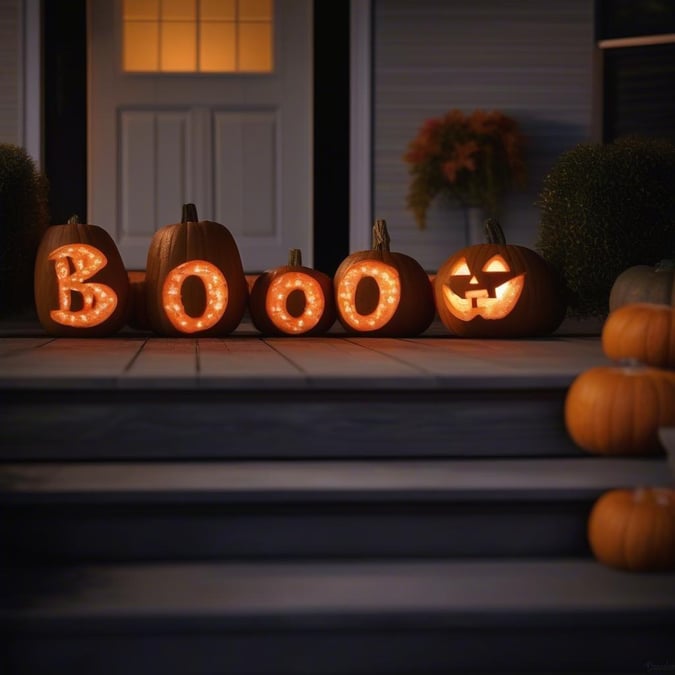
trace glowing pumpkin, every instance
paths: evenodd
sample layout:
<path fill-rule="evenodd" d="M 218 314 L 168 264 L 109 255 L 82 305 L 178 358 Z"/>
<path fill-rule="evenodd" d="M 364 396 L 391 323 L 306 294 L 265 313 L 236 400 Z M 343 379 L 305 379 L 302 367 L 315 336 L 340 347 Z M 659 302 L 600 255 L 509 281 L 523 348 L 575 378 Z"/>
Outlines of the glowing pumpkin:
<path fill-rule="evenodd" d="M 241 321 L 248 302 L 248 287 L 236 242 L 226 226 L 210 221 L 199 221 L 194 204 L 185 204 L 181 223 L 166 225 L 154 234 L 148 252 L 146 272 L 146 304 L 149 326 L 160 335 L 182 336 L 222 335 L 233 331 Z"/>
<path fill-rule="evenodd" d="M 324 273 L 302 265 L 301 250 L 291 248 L 288 264 L 262 274 L 256 279 L 251 290 L 249 305 L 252 322 L 258 330 L 267 335 L 311 336 L 326 332 L 336 320 L 332 279 Z"/>
<path fill-rule="evenodd" d="M 129 280 L 117 247 L 108 233 L 102 227 L 81 223 L 76 215 L 65 224 L 50 227 L 44 234 L 37 252 L 34 271 L 34 285 L 35 305 L 40 323 L 47 332 L 55 336 L 101 337 L 113 334 L 126 323 L 129 297 Z"/>
<path fill-rule="evenodd" d="M 642 455 L 663 452 L 658 435 L 659 427 L 675 426 L 675 372 L 638 365 L 596 366 L 585 371 L 576 377 L 567 391 L 564 409 L 564 416 L 566 428 L 572 439 L 579 447 L 593 454 L 610 455 Z"/>
<path fill-rule="evenodd" d="M 637 489 L 614 489 L 603 494 L 594 504 L 588 519 L 587 534 L 592 553 L 599 562 L 614 568 L 632 571 L 669 571 L 675 569 L 675 491 L 667 488 L 641 488 Z"/>
<path fill-rule="evenodd" d="M 371 250 L 353 253 L 343 260 L 334 276 L 336 307 L 339 320 L 348 333 L 395 337 L 414 336 L 426 330 L 434 319 L 435 311 L 432 287 L 428 275 L 417 261 L 405 254 L 390 251 L 390 240 L 385 221 L 377 220 L 373 228 L 373 246 Z"/>
<path fill-rule="evenodd" d="M 661 368 L 675 368 L 675 307 L 667 305 L 648 303 L 635 303 L 620 306 L 609 314 L 603 326 L 601 337 L 604 353 L 613 360 L 634 359 L 644 364 Z"/>
<path fill-rule="evenodd" d="M 506 244 L 502 230 L 497 221 L 489 220 L 485 223 L 488 243 L 465 247 L 447 259 L 439 269 L 434 280 L 435 301 L 440 319 L 450 331 L 461 337 L 507 338 L 542 335 L 553 332 L 563 320 L 566 308 L 559 279 L 551 266 L 537 252 L 525 247 Z"/>

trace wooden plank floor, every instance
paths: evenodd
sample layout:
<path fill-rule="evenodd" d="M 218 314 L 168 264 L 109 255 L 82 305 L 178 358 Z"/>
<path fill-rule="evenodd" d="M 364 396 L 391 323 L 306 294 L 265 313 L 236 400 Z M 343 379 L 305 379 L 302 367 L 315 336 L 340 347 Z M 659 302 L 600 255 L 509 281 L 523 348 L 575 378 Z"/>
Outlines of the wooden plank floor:
<path fill-rule="evenodd" d="M 165 338 L 143 333 L 124 332 L 112 337 L 98 339 L 50 338 L 38 328 L 15 330 L 0 327 L 0 389 L 24 389 L 219 389 L 224 390 L 353 389 L 419 390 L 504 388 L 565 387 L 584 369 L 609 362 L 603 354 L 598 336 L 559 333 L 548 338 L 513 340 L 466 340 L 451 336 L 437 323 L 421 336 L 407 339 L 348 337 L 338 332 L 315 338 L 265 338 L 245 323 L 231 335 L 223 338 Z"/>

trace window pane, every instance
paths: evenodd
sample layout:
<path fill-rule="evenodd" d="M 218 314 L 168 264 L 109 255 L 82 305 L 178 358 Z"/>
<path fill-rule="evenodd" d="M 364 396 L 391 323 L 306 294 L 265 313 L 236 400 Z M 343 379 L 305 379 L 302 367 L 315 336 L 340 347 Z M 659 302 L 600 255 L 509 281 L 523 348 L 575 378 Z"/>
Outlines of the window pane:
<path fill-rule="evenodd" d="M 239 20 L 244 21 L 272 21 L 272 0 L 239 0 Z"/>
<path fill-rule="evenodd" d="M 196 5 L 195 0 L 162 0 L 161 7 L 161 18 L 166 21 L 194 21 L 196 18 Z"/>
<path fill-rule="evenodd" d="M 236 70 L 236 62 L 235 24 L 231 22 L 201 22 L 200 27 L 200 70 L 206 72 L 232 72 Z"/>
<path fill-rule="evenodd" d="M 670 92 L 675 92 L 675 44 L 605 50 L 605 141 L 625 135 L 634 134 L 668 138 L 675 142 L 675 96 Z"/>
<path fill-rule="evenodd" d="M 235 0 L 200 0 L 200 17 L 202 20 L 233 21 L 236 19 L 235 6 Z"/>
<path fill-rule="evenodd" d="M 264 23 L 240 23 L 239 28 L 239 71 L 259 71 L 270 72 L 273 67 L 272 48 L 271 25 Z"/>
<path fill-rule="evenodd" d="M 162 22 L 161 27 L 161 71 L 196 71 L 196 24 L 191 22 Z"/>
<path fill-rule="evenodd" d="M 158 24 L 154 22 L 124 22 L 124 49 L 123 47 L 124 61 L 123 67 L 125 71 L 156 71 L 158 67 Z"/>
<path fill-rule="evenodd" d="M 675 33 L 675 4 L 670 0 L 598 0 L 598 39 L 604 39 L 670 33 Z"/>
<path fill-rule="evenodd" d="M 123 7 L 123 16 L 124 20 L 156 20 L 159 15 L 159 0 L 124 0 Z"/>

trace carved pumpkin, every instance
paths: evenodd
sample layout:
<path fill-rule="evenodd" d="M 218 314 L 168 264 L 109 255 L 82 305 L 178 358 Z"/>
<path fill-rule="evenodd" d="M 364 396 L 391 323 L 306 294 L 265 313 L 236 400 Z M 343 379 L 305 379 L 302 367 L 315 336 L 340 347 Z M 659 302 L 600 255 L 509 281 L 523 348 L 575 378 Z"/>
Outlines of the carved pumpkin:
<path fill-rule="evenodd" d="M 675 425 L 675 372 L 638 365 L 598 366 L 585 371 L 576 377 L 567 392 L 564 411 L 565 425 L 570 436 L 577 445 L 590 453 L 608 455 L 643 455 L 663 451 L 658 435 L 659 427 Z"/>
<path fill-rule="evenodd" d="M 621 306 L 610 313 L 603 326 L 601 338 L 604 352 L 610 358 L 615 360 L 632 359 L 651 366 L 662 368 L 675 368 L 675 307 L 649 303 L 635 303 Z"/>
<path fill-rule="evenodd" d="M 599 562 L 612 567 L 632 571 L 667 571 L 675 569 L 675 491 L 667 488 L 642 488 L 638 489 L 617 489 L 606 492 L 595 503 L 589 516 L 587 534 L 592 553 Z"/>
<path fill-rule="evenodd" d="M 622 272 L 615 280 L 610 292 L 609 301 L 610 312 L 624 305 L 642 302 L 662 304 L 675 306 L 675 260 L 662 260 L 656 266 L 640 265 L 632 266 Z"/>
<path fill-rule="evenodd" d="M 482 338 L 506 338 L 543 335 L 553 332 L 563 320 L 566 308 L 559 280 L 552 267 L 537 252 L 525 247 L 506 244 L 502 230 L 497 221 L 491 219 L 486 222 L 487 243 L 465 247 L 447 259 L 439 269 L 434 280 L 435 297 L 439 318 L 450 331 L 461 337 Z"/>
<path fill-rule="evenodd" d="M 146 295 L 148 319 L 152 330 L 161 335 L 179 336 L 183 335 L 202 336 L 222 335 L 233 331 L 241 321 L 248 302 L 248 288 L 238 248 L 232 235 L 224 225 L 210 221 L 199 221 L 194 204 L 185 204 L 181 223 L 166 225 L 154 234 L 148 252 L 146 272 Z"/>
<path fill-rule="evenodd" d="M 49 227 L 43 236 L 36 257 L 34 276 L 34 289 L 36 310 L 41 324 L 46 331 L 55 336 L 101 337 L 113 334 L 126 323 L 129 297 L 129 280 L 117 246 L 107 232 L 102 227 L 80 223 L 77 216 L 72 216 L 66 224 Z"/>
<path fill-rule="evenodd" d="M 432 286 L 427 274 L 418 262 L 406 254 L 390 251 L 390 240 L 385 221 L 377 220 L 373 228 L 373 245 L 371 250 L 353 253 L 343 260 L 334 275 L 335 296 L 338 319 L 348 333 L 353 333 L 376 336 L 400 337 L 417 335 L 429 327 L 435 314 Z"/>
<path fill-rule="evenodd" d="M 317 270 L 302 266 L 301 250 L 291 248 L 288 264 L 262 274 L 256 279 L 251 290 L 249 306 L 252 321 L 255 327 L 265 335 L 313 336 L 326 332 L 335 322 L 336 317 L 333 293 L 333 282 L 329 276 Z"/>

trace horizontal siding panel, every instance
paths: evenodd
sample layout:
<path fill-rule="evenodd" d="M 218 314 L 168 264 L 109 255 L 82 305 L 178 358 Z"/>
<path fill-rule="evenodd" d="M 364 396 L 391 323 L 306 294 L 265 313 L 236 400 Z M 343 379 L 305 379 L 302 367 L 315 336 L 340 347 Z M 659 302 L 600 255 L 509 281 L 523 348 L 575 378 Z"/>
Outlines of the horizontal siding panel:
<path fill-rule="evenodd" d="M 20 87 L 21 67 L 20 41 L 19 37 L 21 29 L 19 0 L 3 0 L 0 4 L 0 143 L 10 143 L 17 144 L 21 143 L 20 135 L 21 93 Z"/>
<path fill-rule="evenodd" d="M 452 251 L 464 244 L 463 215 L 458 208 L 435 202 L 429 214 L 428 229 L 420 233 L 405 206 L 409 177 L 402 155 L 424 121 L 456 107 L 467 112 L 477 108 L 500 110 L 518 120 L 527 141 L 528 190 L 510 195 L 501 219 L 509 241 L 533 247 L 537 238 L 539 214 L 536 203 L 543 179 L 561 153 L 590 137 L 593 39 L 593 2 L 589 0 L 570 0 L 564 3 L 542 3 L 536 0 L 476 0 L 472 3 L 449 3 L 443 0 L 374 0 L 374 217 L 387 219 L 393 242 L 418 259 L 427 270 L 434 271 Z"/>

